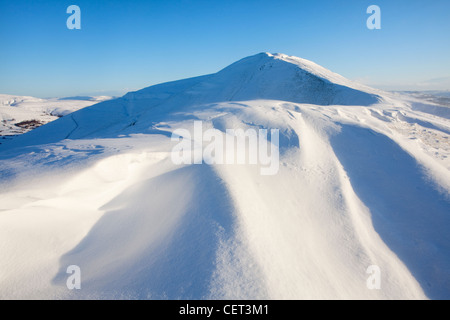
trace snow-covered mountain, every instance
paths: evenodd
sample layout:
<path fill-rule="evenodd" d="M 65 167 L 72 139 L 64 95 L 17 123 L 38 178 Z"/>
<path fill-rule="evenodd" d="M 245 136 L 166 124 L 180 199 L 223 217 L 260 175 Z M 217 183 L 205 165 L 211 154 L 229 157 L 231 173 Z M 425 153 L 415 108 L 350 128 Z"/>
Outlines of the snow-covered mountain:
<path fill-rule="evenodd" d="M 80 109 L 97 103 L 103 101 L 111 99 L 111 97 L 104 96 L 92 97 L 75 97 L 46 99 L 24 96 L 20 96 L 0 94 L 0 137 L 7 137 L 22 134 L 42 125 L 57 119 Z"/>
<path fill-rule="evenodd" d="M 185 298 L 284 299 L 320 298 L 335 299 L 405 299 L 450 298 L 450 122 L 446 107 L 396 93 L 387 93 L 360 85 L 306 60 L 281 54 L 262 53 L 241 60 L 214 74 L 157 85 L 82 109 L 0 145 L 0 298 L 138 298 L 171 299 Z M 171 157 L 177 141 L 171 138 L 173 132 L 182 129 L 193 131 L 195 121 L 201 121 L 204 130 L 213 128 L 223 133 L 228 129 L 279 129 L 279 169 L 275 175 L 261 175 L 260 164 L 175 164 Z M 72 265 L 80 266 L 82 289 L 70 291 L 66 286 L 67 268 Z M 382 272 L 380 289 L 368 288 L 368 267 L 374 265 Z M 194 131 L 192 140 L 199 145 Z"/>

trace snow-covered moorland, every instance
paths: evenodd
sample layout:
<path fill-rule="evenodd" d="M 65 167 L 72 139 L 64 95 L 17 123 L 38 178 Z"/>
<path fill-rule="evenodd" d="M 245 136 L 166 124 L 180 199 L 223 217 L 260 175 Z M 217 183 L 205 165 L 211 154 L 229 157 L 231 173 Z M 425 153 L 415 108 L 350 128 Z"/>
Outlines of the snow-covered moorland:
<path fill-rule="evenodd" d="M 215 74 L 156 85 L 83 109 L 0 144 L 0 299 L 23 298 L 69 299 L 73 298 L 232 299 L 401 299 L 450 298 L 450 116 L 448 107 L 399 93 L 388 93 L 358 84 L 306 60 L 281 54 L 263 53 L 240 60 Z M 279 129 L 279 169 L 276 175 L 261 175 L 258 164 L 202 164 L 176 165 L 170 160 L 173 147 L 172 132 L 178 129 L 192 130 L 195 121 L 201 121 L 204 129 Z M 69 290 L 66 285 L 70 265 L 80 266 L 81 290 Z M 374 265 L 381 271 L 380 289 L 367 287 L 367 268 Z"/>
<path fill-rule="evenodd" d="M 103 101 L 111 99 L 112 98 L 107 96 L 89 97 L 76 97 L 44 99 L 32 97 L 0 94 L 0 137 L 11 137 L 17 135 L 22 134 L 42 125 L 83 108 Z"/>

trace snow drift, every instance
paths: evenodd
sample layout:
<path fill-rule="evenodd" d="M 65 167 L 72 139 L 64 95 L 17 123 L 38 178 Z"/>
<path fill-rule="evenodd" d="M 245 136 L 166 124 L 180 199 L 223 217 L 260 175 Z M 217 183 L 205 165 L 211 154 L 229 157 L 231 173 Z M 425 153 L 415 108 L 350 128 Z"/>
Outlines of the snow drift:
<path fill-rule="evenodd" d="M 42 298 L 223 299 L 303 299 L 405 299 L 450 298 L 450 205 L 449 120 L 413 107 L 412 98 L 371 89 L 348 80 L 307 60 L 280 54 L 262 53 L 239 61 L 215 74 L 152 86 L 78 111 L 0 145 L 0 298 Z M 259 128 L 280 130 L 280 169 L 275 176 L 262 176 L 257 165 L 174 165 L 170 156 L 174 143 L 169 137 L 178 128 L 192 129 L 193 121 L 202 121 L 205 127 L 221 130 Z M 66 288 L 67 268 L 70 264 L 80 266 L 83 289 L 71 291 Z M 381 269 L 381 286 L 379 290 L 368 289 L 366 269 L 373 264 Z"/>

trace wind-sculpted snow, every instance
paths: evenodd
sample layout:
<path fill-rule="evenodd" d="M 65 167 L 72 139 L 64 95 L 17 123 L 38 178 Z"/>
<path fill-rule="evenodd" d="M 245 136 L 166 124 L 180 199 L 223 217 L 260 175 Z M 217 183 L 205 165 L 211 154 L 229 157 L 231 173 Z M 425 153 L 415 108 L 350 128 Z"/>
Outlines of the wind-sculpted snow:
<path fill-rule="evenodd" d="M 371 211 L 373 223 L 376 230 L 382 237 L 390 248 L 404 261 L 418 281 L 424 284 L 423 289 L 431 298 L 444 299 L 449 297 L 450 279 L 448 272 L 450 261 L 449 251 L 439 249 L 450 248 L 450 235 L 448 231 L 450 224 L 450 209 L 449 198 L 431 186 L 418 162 L 387 137 L 365 128 L 343 125 L 340 133 L 332 138 L 332 146 L 350 178 L 355 192 Z M 420 252 L 420 260 L 416 257 Z"/>
<path fill-rule="evenodd" d="M 261 54 L 241 60 L 216 74 L 153 86 L 79 111 L 0 145 L 0 298 L 191 299 L 405 299 L 450 298 L 450 241 L 448 231 L 450 224 L 450 124 L 448 119 L 417 110 L 411 97 L 385 93 L 358 85 L 306 60 L 282 55 Z M 195 121 L 201 121 L 202 127 L 224 133 L 229 129 L 279 129 L 279 169 L 274 175 L 261 175 L 262 164 L 176 164 L 170 159 L 176 142 L 171 133 L 180 129 L 193 130 Z M 66 287 L 67 269 L 71 264 L 81 268 L 81 290 L 71 290 Z M 381 272 L 380 289 L 367 287 L 368 266 L 378 266 Z"/>

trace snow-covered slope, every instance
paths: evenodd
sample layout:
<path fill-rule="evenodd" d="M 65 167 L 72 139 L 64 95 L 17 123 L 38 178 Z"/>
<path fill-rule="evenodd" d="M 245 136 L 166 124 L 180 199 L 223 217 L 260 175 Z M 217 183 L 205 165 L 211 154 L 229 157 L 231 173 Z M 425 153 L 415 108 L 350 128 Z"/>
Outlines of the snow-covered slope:
<path fill-rule="evenodd" d="M 4 94 L 0 94 L 0 136 L 12 136 L 22 134 L 42 125 L 55 120 L 68 114 L 99 102 L 111 99 L 111 97 L 104 96 L 94 97 L 74 97 L 58 99 L 43 99 L 25 96 L 17 96 Z"/>
<path fill-rule="evenodd" d="M 450 161 L 450 120 L 430 113 L 435 104 L 423 102 L 420 111 L 412 98 L 383 92 L 356 84 L 309 61 L 284 55 L 263 53 L 243 59 L 215 74 L 153 86 L 81 110 L 0 145 L 0 298 L 152 298 L 157 299 L 200 298 L 268 298 L 272 299 L 335 298 L 400 299 L 450 298 Z M 207 164 L 177 165 L 170 159 L 176 142 L 171 140 L 172 132 L 182 128 L 193 131 L 194 121 L 202 121 L 203 129 L 279 129 L 280 170 L 274 175 L 261 175 L 260 165 Z M 80 266 L 83 289 L 71 291 L 66 288 L 67 268 L 70 264 Z M 367 286 L 367 267 L 377 265 L 381 271 L 381 289 L 370 290 Z"/>

